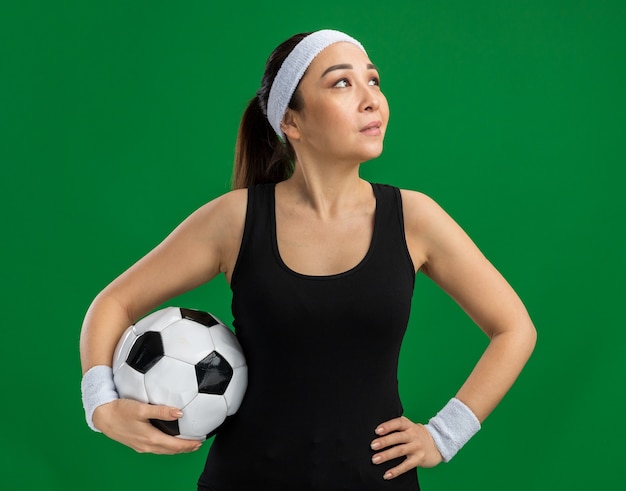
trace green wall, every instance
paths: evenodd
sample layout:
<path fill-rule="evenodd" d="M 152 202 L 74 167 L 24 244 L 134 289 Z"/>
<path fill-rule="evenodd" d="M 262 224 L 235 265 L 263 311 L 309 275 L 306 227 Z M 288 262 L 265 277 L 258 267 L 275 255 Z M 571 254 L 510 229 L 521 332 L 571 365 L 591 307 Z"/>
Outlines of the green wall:
<path fill-rule="evenodd" d="M 625 329 L 622 314 L 624 287 L 626 123 L 626 1 L 592 0 L 341 2 L 291 2 L 33 1 L 5 0 L 0 5 L 0 194 L 2 201 L 2 338 L 0 356 L 4 414 L 0 440 L 7 456 L 0 460 L 0 488 L 8 490 L 193 489 L 209 444 L 195 455 L 167 456 L 140 455 L 86 428 L 80 400 L 79 329 L 89 302 L 105 284 L 149 250 L 194 209 L 228 189 L 235 136 L 241 111 L 258 86 L 265 59 L 274 46 L 293 33 L 329 27 L 344 30 L 362 41 L 382 73 L 382 85 L 392 109 L 384 156 L 363 166 L 365 178 L 419 190 L 432 196 L 461 224 L 519 292 L 539 329 L 538 348 L 517 383 L 471 443 L 450 463 L 420 473 L 424 490 L 623 490 Z M 401 358 L 400 383 L 407 416 L 424 422 L 454 394 L 487 342 L 453 302 L 425 277 L 418 276 L 411 322 Z M 229 291 L 223 278 L 174 300 L 172 304 L 203 308 L 231 322 Z"/>

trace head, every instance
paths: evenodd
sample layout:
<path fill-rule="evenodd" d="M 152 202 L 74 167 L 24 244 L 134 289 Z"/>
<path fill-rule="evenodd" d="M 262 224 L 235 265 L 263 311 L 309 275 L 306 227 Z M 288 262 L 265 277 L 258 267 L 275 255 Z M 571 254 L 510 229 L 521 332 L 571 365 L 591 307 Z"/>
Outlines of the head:
<path fill-rule="evenodd" d="M 276 48 L 267 60 L 260 87 L 256 95 L 250 102 L 241 121 L 237 143 L 233 181 L 233 188 L 240 188 L 263 182 L 278 182 L 286 179 L 293 173 L 295 156 L 291 126 L 285 126 L 285 120 L 292 116 L 302 113 L 306 103 L 299 86 L 316 57 L 329 47 L 338 44 L 347 46 L 363 58 L 367 58 L 364 48 L 359 42 L 345 34 L 335 31 L 324 30 L 311 33 L 305 33 L 294 35 Z"/>
<path fill-rule="evenodd" d="M 382 151 L 389 111 L 386 99 L 380 89 L 378 71 L 364 51 L 350 42 L 336 42 L 318 54 L 308 67 L 298 86 L 298 92 L 305 104 L 299 112 L 288 108 L 283 117 L 280 127 L 297 154 L 297 165 L 305 169 L 310 165 L 330 166 L 328 170 L 342 168 L 348 170 L 361 163 L 378 157 Z"/>

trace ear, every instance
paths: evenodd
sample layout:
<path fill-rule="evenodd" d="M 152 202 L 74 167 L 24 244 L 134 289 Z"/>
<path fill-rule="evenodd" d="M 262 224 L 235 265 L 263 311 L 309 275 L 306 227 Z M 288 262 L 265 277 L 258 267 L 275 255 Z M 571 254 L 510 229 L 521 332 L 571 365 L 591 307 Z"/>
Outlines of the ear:
<path fill-rule="evenodd" d="M 301 137 L 299 126 L 299 120 L 296 113 L 292 109 L 287 109 L 285 114 L 281 123 L 281 128 L 282 130 L 291 142 L 299 141 Z"/>

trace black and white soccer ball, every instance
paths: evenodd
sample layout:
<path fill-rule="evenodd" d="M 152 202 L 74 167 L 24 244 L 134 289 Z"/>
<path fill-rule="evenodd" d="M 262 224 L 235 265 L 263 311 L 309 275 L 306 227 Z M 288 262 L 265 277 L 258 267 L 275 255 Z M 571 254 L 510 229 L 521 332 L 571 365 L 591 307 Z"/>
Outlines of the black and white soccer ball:
<path fill-rule="evenodd" d="M 232 416 L 240 407 L 247 385 L 247 365 L 240 345 L 234 333 L 224 324 L 208 312 L 174 307 L 168 307 L 153 312 L 129 327 L 120 338 L 114 354 L 113 365 L 114 382 L 120 397 L 132 399 L 151 404 L 172 406 L 183 410 L 183 417 L 176 421 L 151 420 L 152 424 L 166 433 L 186 439 L 203 440 L 214 434 L 227 417 Z"/>

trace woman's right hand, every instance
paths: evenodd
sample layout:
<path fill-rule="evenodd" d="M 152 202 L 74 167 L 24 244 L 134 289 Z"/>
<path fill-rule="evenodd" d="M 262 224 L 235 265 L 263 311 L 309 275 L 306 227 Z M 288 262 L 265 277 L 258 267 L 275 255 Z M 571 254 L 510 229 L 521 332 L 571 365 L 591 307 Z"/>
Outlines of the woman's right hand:
<path fill-rule="evenodd" d="M 192 452 L 201 448 L 202 442 L 194 440 L 187 440 L 168 435 L 159 430 L 150 423 L 149 419 L 158 419 L 168 421 L 174 421 L 182 417 L 182 412 L 176 408 L 165 406 L 151 405 L 128 399 L 119 399 L 97 407 L 93 414 L 94 425 L 107 436 L 131 448 L 140 453 L 169 454 L 174 454 Z"/>

